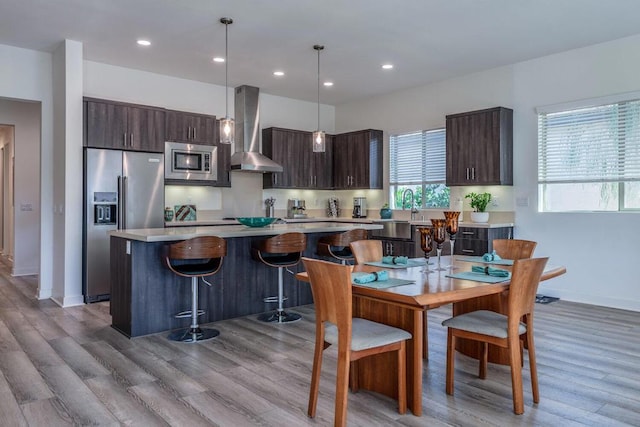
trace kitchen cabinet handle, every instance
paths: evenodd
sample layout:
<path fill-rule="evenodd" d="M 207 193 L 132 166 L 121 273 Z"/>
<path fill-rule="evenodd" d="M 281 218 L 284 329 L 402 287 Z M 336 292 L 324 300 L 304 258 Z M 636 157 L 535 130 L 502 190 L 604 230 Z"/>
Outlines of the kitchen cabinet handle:
<path fill-rule="evenodd" d="M 469 180 L 470 178 L 470 173 L 469 168 L 466 168 L 466 180 Z"/>
<path fill-rule="evenodd" d="M 469 253 L 473 254 L 474 252 L 473 250 L 463 249 L 462 248 L 461 252 L 468 253 Z"/>
<path fill-rule="evenodd" d="M 133 133 L 131 133 L 130 136 L 130 146 L 133 147 Z"/>
<path fill-rule="evenodd" d="M 187 140 L 190 140 L 191 138 L 191 128 L 189 125 L 188 129 L 188 133 Z"/>
<path fill-rule="evenodd" d="M 473 167 L 472 169 L 471 167 L 472 177 L 472 178 L 470 179 L 475 180 L 475 167 Z"/>
<path fill-rule="evenodd" d="M 472 235 L 476 233 L 472 231 L 471 231 L 463 231 L 462 234 L 465 235 Z"/>
<path fill-rule="evenodd" d="M 197 136 L 196 135 L 196 129 L 197 128 L 193 127 L 193 140 L 196 140 Z"/>
<path fill-rule="evenodd" d="M 127 143 L 127 133 L 125 133 L 127 132 L 123 133 L 123 146 L 126 147 Z"/>

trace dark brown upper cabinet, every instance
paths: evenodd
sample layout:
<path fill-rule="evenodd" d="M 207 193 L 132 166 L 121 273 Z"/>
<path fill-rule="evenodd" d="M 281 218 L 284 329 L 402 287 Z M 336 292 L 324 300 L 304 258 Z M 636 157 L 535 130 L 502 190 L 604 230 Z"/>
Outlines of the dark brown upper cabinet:
<path fill-rule="evenodd" d="M 83 105 L 85 109 L 84 145 L 88 147 L 117 149 L 135 151 L 157 152 L 164 153 L 165 129 L 165 109 L 149 107 L 97 99 L 85 98 Z"/>
<path fill-rule="evenodd" d="M 451 186 L 484 185 L 513 185 L 513 110 L 502 107 L 488 109 L 446 116 L 446 185 Z"/>
<path fill-rule="evenodd" d="M 382 173 L 383 163 L 383 131 L 369 129 L 335 135 L 333 146 L 333 173 L 335 189 L 382 189 L 383 183 Z"/>
<path fill-rule="evenodd" d="M 177 111 L 167 110 L 166 125 L 166 135 L 168 141 L 182 142 L 196 144 L 213 145 L 217 144 L 217 124 L 215 116 Z"/>
<path fill-rule="evenodd" d="M 263 188 L 297 188 L 320 189 L 331 189 L 333 184 L 331 169 L 332 169 L 332 137 L 327 134 L 327 144 L 325 153 L 315 153 L 312 149 L 312 132 L 278 128 L 267 128 L 262 131 L 262 153 L 283 166 L 283 172 L 263 174 Z"/>

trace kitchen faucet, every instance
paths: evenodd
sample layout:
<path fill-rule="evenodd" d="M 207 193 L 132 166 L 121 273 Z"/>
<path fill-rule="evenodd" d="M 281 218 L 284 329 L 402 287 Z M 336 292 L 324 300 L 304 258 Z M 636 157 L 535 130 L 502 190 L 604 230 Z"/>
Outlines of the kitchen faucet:
<path fill-rule="evenodd" d="M 418 211 L 415 207 L 415 198 L 413 190 L 409 188 L 408 188 L 403 191 L 402 198 L 402 210 L 405 210 L 405 202 L 407 194 L 410 193 L 411 195 L 411 220 L 415 220 L 415 216 L 418 212 Z"/>

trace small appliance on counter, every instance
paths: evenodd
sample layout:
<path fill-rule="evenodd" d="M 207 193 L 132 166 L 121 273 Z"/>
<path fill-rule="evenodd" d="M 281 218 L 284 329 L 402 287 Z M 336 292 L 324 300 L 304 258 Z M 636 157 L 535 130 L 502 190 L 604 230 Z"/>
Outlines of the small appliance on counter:
<path fill-rule="evenodd" d="M 353 208 L 353 213 L 352 217 L 355 218 L 366 218 L 367 216 L 366 198 L 364 197 L 354 197 Z"/>
<path fill-rule="evenodd" d="M 287 218 L 294 219 L 302 219 L 307 218 L 305 202 L 304 200 L 296 199 L 289 199 L 287 206 Z"/>

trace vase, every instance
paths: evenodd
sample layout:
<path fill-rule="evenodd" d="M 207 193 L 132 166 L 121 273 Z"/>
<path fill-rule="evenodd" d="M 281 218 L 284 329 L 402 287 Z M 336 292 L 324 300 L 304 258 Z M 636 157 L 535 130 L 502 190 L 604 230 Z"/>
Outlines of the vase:
<path fill-rule="evenodd" d="M 487 212 L 471 212 L 471 221 L 477 223 L 487 223 L 489 219 L 489 213 Z"/>
<path fill-rule="evenodd" d="M 383 219 L 391 219 L 392 217 L 392 210 L 389 208 L 381 208 L 380 211 L 380 218 Z"/>
<path fill-rule="evenodd" d="M 168 207 L 166 207 L 164 213 L 164 218 L 166 222 L 169 222 L 173 220 L 174 216 L 174 210 Z"/>

